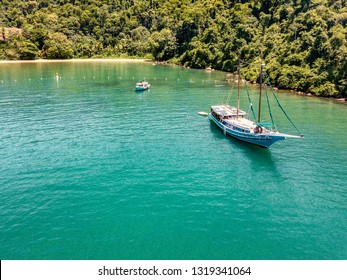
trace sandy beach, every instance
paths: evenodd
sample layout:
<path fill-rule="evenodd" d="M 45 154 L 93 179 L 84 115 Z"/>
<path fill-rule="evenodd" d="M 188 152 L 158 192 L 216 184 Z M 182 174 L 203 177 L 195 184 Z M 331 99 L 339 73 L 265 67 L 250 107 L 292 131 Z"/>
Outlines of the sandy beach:
<path fill-rule="evenodd" d="M 0 64 L 15 63 L 50 63 L 54 62 L 57 63 L 74 62 L 78 63 L 89 62 L 125 62 L 129 63 L 134 62 L 138 63 L 141 62 L 153 62 L 149 59 L 141 59 L 121 58 L 94 58 L 90 58 L 86 59 L 60 59 L 54 60 L 48 59 L 28 60 L 0 60 Z"/>

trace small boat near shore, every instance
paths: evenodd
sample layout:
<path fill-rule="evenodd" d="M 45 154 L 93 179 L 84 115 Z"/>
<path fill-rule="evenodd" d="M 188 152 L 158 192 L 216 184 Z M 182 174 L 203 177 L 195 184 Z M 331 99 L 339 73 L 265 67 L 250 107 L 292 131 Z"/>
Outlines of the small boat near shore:
<path fill-rule="evenodd" d="M 144 81 L 140 81 L 136 83 L 135 87 L 135 91 L 143 91 L 149 89 L 151 85 L 148 82 Z"/>
<path fill-rule="evenodd" d="M 271 119 L 271 123 L 267 123 L 261 122 L 261 114 L 260 110 L 261 106 L 261 90 L 263 82 L 263 65 L 261 66 L 260 79 L 259 106 L 257 121 L 250 120 L 247 113 L 240 109 L 240 65 L 239 63 L 238 72 L 238 89 L 237 108 L 226 104 L 210 106 L 209 119 L 217 125 L 226 134 L 245 142 L 257 145 L 261 147 L 267 148 L 278 141 L 290 138 L 305 138 L 298 130 L 294 124 L 289 118 L 285 111 L 284 111 L 268 81 L 264 81 L 264 86 L 268 99 L 268 94 L 267 87 L 269 87 L 274 95 L 279 106 L 283 112 L 298 132 L 300 135 L 292 135 L 278 132 L 272 117 L 271 109 L 269 109 Z M 250 100 L 250 96 L 248 94 L 248 99 L 250 103 L 250 107 L 253 113 L 254 120 L 256 118 L 252 104 Z"/>

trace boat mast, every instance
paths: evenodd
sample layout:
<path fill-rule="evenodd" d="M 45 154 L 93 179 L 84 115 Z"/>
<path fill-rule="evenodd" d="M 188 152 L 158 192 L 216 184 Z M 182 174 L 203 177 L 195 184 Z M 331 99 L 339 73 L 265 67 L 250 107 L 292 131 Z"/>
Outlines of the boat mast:
<path fill-rule="evenodd" d="M 258 118 L 258 123 L 260 123 L 261 109 L 262 89 L 262 76 L 263 68 L 265 65 L 266 64 L 261 64 L 260 71 L 260 85 L 259 100 Z"/>
<path fill-rule="evenodd" d="M 237 119 L 239 116 L 240 100 L 240 60 L 239 58 L 238 69 L 238 91 L 237 106 Z"/>

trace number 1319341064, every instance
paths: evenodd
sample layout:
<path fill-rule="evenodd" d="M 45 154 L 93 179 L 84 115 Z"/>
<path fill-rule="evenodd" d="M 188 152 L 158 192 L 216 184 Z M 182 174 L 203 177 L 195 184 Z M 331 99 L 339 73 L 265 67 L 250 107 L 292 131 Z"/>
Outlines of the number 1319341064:
<path fill-rule="evenodd" d="M 208 276 L 209 275 L 223 275 L 227 276 L 238 275 L 250 275 L 251 273 L 251 268 L 249 267 L 192 267 L 192 275 L 196 276 L 200 276 L 204 275 Z"/>

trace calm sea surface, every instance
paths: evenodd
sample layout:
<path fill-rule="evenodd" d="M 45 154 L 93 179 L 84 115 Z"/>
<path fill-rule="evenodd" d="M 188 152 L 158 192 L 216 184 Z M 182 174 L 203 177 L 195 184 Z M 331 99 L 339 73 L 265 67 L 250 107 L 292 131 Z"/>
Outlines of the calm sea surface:
<path fill-rule="evenodd" d="M 347 126 L 347 106 L 333 101 L 279 92 L 281 103 L 305 137 L 278 142 L 269 149 L 263 149 L 227 137 L 203 116 L 198 115 L 197 111 L 209 111 L 209 106 L 225 101 L 233 86 L 226 81 L 226 73 L 187 69 L 169 66 L 154 66 L 150 63 L 89 62 L 35 64 L 0 64 L 0 259 L 347 259 Z M 144 78 L 152 84 L 151 90 L 137 95 L 134 89 L 136 81 Z M 295 132 L 282 116 L 275 117 L 279 128 L 290 133 Z M 232 94 L 230 101 L 234 102 L 237 94 Z M 244 110 L 248 108 L 244 100 L 241 104 Z M 257 95 L 251 86 L 252 96 Z M 60 78 L 54 78 L 57 72 Z"/>

